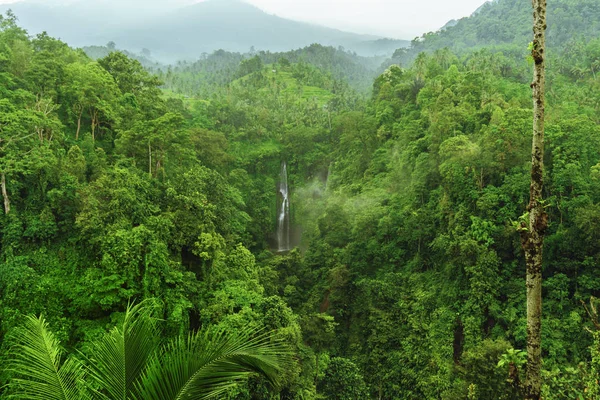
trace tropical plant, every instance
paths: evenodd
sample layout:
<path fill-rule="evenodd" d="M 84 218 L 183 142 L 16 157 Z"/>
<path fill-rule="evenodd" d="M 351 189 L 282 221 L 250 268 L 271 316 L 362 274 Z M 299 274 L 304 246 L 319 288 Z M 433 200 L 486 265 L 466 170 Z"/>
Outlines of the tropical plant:
<path fill-rule="evenodd" d="M 15 376 L 10 383 L 9 387 L 13 393 L 13 398 L 20 399 L 46 399 L 50 400 L 85 399 L 91 398 L 90 393 L 83 388 L 81 384 L 86 372 L 80 360 L 72 356 L 63 361 L 64 351 L 55 335 L 49 330 L 48 323 L 41 317 L 27 316 L 24 325 L 15 332 L 15 342 L 12 348 L 12 358 L 9 369 Z"/>
<path fill-rule="evenodd" d="M 123 400 L 170 399 L 209 399 L 217 397 L 253 374 L 263 375 L 272 385 L 277 386 L 280 382 L 281 371 L 290 360 L 290 354 L 285 344 L 275 339 L 271 333 L 258 334 L 251 329 L 235 332 L 228 332 L 209 328 L 173 340 L 160 346 L 157 320 L 151 316 L 153 310 L 146 302 L 127 308 L 123 321 L 91 346 L 91 355 L 87 356 L 82 353 L 65 356 L 65 352 L 56 336 L 50 330 L 47 321 L 42 317 L 27 316 L 24 325 L 13 333 L 9 369 L 13 377 L 9 384 L 10 397 L 15 399 L 74 400 L 97 399 Z"/>

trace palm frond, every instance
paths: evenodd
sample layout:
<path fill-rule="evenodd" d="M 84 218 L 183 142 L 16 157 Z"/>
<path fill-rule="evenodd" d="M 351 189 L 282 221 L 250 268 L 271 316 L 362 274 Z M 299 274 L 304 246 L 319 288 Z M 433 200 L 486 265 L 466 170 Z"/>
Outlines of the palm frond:
<path fill-rule="evenodd" d="M 83 400 L 91 398 L 83 384 L 85 371 L 80 362 L 73 357 L 69 357 L 61 363 L 63 351 L 58 340 L 49 329 L 46 321 L 41 317 L 27 316 L 23 327 L 15 331 L 11 338 L 15 341 L 11 348 L 11 358 L 8 369 L 15 376 L 9 384 L 10 398 L 28 400 Z"/>
<path fill-rule="evenodd" d="M 110 400 L 125 400 L 135 398 L 137 383 L 146 367 L 148 361 L 156 350 L 158 345 L 159 335 L 155 319 L 151 317 L 152 309 L 145 301 L 137 305 L 128 307 L 125 313 L 123 323 L 114 328 L 102 338 L 92 345 L 92 355 L 89 360 L 91 375 L 97 386 L 102 389 L 97 393 Z"/>
<path fill-rule="evenodd" d="M 215 398 L 252 374 L 256 373 L 264 375 L 274 386 L 280 382 L 280 372 L 292 358 L 289 349 L 281 340 L 276 340 L 272 334 L 256 335 L 255 331 L 236 333 L 204 331 L 174 340 L 153 358 L 140 384 L 140 400 L 198 400 Z"/>

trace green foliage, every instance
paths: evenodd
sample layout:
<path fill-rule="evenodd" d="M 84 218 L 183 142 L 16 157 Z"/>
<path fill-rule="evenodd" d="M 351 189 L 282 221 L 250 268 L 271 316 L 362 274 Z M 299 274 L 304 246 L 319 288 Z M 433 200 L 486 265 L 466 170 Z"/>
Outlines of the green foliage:
<path fill-rule="evenodd" d="M 177 340 L 166 346 L 163 352 L 155 355 L 144 374 L 140 384 L 140 397 L 144 399 L 206 399 L 219 397 L 232 388 L 239 382 L 244 381 L 253 373 L 261 373 L 274 385 L 278 385 L 281 372 L 286 366 L 286 351 L 281 342 L 273 341 L 269 334 L 249 338 L 253 332 L 244 332 L 236 337 L 223 331 L 215 333 L 202 332 L 190 335 L 187 339 Z"/>
<path fill-rule="evenodd" d="M 257 72 L 261 71 L 263 69 L 263 65 L 262 61 L 259 56 L 255 56 L 244 60 L 240 63 L 239 70 L 237 76 L 241 77 Z"/>
<path fill-rule="evenodd" d="M 456 368 L 461 379 L 460 384 L 455 383 L 455 387 L 443 397 L 449 399 L 464 398 L 472 391 L 476 392 L 478 398 L 512 399 L 520 397 L 519 388 L 519 368 L 524 364 L 524 352 L 510 348 L 508 342 L 501 340 L 494 341 L 486 340 L 478 347 L 466 352 L 462 358 L 462 364 Z M 459 384 L 462 388 L 459 393 L 456 388 Z"/>
<path fill-rule="evenodd" d="M 526 360 L 526 352 L 522 350 L 518 350 L 510 348 L 501 356 L 497 366 L 500 368 L 510 366 L 512 363 L 516 367 L 521 367 L 525 364 Z"/>
<path fill-rule="evenodd" d="M 10 382 L 14 392 L 12 397 L 18 399 L 59 399 L 64 400 L 87 399 L 91 398 L 91 394 L 82 387 L 82 383 L 85 371 L 80 361 L 73 357 L 64 358 L 64 351 L 55 335 L 49 329 L 48 324 L 42 317 L 38 318 L 27 316 L 23 327 L 14 333 L 15 342 L 12 348 L 12 355 L 13 360 L 10 364 L 9 369 L 16 377 Z"/>
<path fill-rule="evenodd" d="M 263 374 L 273 385 L 278 383 L 281 370 L 288 364 L 290 354 L 284 343 L 269 334 L 258 335 L 250 329 L 241 330 L 235 334 L 209 329 L 174 339 L 159 348 L 159 332 L 150 305 L 140 305 L 128 307 L 123 317 L 123 322 L 92 344 L 84 364 L 72 356 L 61 362 L 62 351 L 57 339 L 49 330 L 46 321 L 42 318 L 27 317 L 26 325 L 15 333 L 15 342 L 12 347 L 10 370 L 15 377 L 10 381 L 9 389 L 13 399 L 85 399 L 89 398 L 118 399 L 205 399 L 214 398 L 234 387 L 236 383 L 244 381 L 253 373 Z"/>
<path fill-rule="evenodd" d="M 593 399 L 598 395 L 594 390 L 594 386 L 598 387 L 596 382 L 591 382 L 583 364 L 576 367 L 567 367 L 562 370 L 557 368 L 551 371 L 543 371 L 542 376 L 544 384 L 542 388 L 542 395 L 547 398 L 576 399 Z"/>
<path fill-rule="evenodd" d="M 200 397 L 212 392 L 229 399 L 371 398 L 392 399 L 518 398 L 524 364 L 525 322 L 524 266 L 518 229 L 528 217 L 531 107 L 523 14 L 528 5 L 505 0 L 484 6 L 476 15 L 414 42 L 411 50 L 395 52 L 398 59 L 415 62 L 391 66 L 372 82 L 372 62 L 343 51 L 316 45 L 285 53 L 234 54 L 221 51 L 166 69 L 149 71 L 122 53 L 108 52 L 95 62 L 45 34 L 30 39 L 10 15 L 0 21 L 0 170 L 5 182 L 1 196 L 11 208 L 0 212 L 0 340 L 22 323 L 24 314 L 43 314 L 46 320 L 26 319 L 29 339 L 43 337 L 49 347 L 34 354 L 43 366 L 29 391 L 45 379 L 59 391 L 61 379 L 84 381 L 106 397 L 168 398 L 219 365 L 221 378 L 236 378 L 186 393 Z M 579 302 L 600 292 L 596 268 L 600 255 L 600 157 L 598 39 L 590 39 L 585 28 L 581 37 L 554 48 L 549 70 L 548 113 L 545 182 L 549 220 L 545 247 L 543 343 L 546 397 L 597 398 L 598 338 L 584 330 L 598 323 L 594 301 L 586 312 Z M 276 223 L 278 181 L 282 160 L 288 164 L 293 232 L 299 247 L 286 253 L 271 253 Z M 598 8 L 587 0 L 554 3 L 555 19 L 580 28 L 585 9 L 593 16 Z M 207 363 L 189 351 L 211 352 L 207 342 L 216 343 L 241 364 Z M 123 314 L 131 300 L 161 299 L 151 318 L 148 310 Z M 284 344 L 296 357 L 276 373 L 272 367 L 279 358 L 271 351 Z M 80 361 L 88 365 L 81 377 L 67 379 L 66 371 Z M 110 374 L 120 368 L 132 372 L 106 384 Z M 117 363 L 128 350 L 136 353 L 124 367 Z M 248 379 L 250 370 L 262 369 L 267 375 Z M 371 88 L 369 100 L 353 92 Z M 566 34 L 556 25 L 554 43 Z M 71 392 L 89 388 L 68 382 Z M 443 48 L 451 38 L 457 54 Z M 9 371 L 1 372 L 1 385 L 7 383 Z M 257 331 L 276 333 L 251 339 Z M 481 50 L 481 43 L 493 43 L 495 47 Z M 7 357 L 8 340 L 0 353 Z"/>
<path fill-rule="evenodd" d="M 330 360 L 320 387 L 320 392 L 324 397 L 328 399 L 349 400 L 354 399 L 367 398 L 368 394 L 367 388 L 360 372 L 356 365 L 349 360 L 343 358 L 335 357 Z"/>

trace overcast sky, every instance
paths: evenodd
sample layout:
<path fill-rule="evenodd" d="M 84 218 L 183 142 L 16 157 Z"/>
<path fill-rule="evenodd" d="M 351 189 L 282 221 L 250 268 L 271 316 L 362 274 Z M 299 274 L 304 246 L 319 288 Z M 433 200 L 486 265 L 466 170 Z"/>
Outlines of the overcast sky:
<path fill-rule="evenodd" d="M 405 39 L 412 39 L 426 32 L 439 30 L 446 22 L 452 19 L 458 19 L 469 15 L 485 2 L 485 0 L 247 0 L 251 3 L 269 12 L 283 17 L 312 22 L 328 26 L 361 33 L 368 33 Z"/>
<path fill-rule="evenodd" d="M 282 17 L 310 22 L 359 33 L 366 33 L 405 39 L 412 39 L 426 32 L 438 30 L 449 20 L 468 16 L 480 6 L 486 0 L 245 0 L 271 14 L 275 14 Z M 182 4 L 198 2 L 197 0 L 119 0 L 121 7 L 125 2 L 135 6 L 167 8 Z M 40 3 L 58 3 L 73 2 L 78 0 L 31 0 Z M 0 4 L 11 3 L 20 0 L 0 0 Z M 80 0 L 86 2 L 111 0 Z"/>

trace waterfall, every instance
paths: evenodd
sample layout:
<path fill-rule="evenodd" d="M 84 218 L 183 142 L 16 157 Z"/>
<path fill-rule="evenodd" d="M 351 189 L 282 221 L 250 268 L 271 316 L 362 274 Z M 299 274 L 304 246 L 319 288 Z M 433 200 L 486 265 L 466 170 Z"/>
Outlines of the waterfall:
<path fill-rule="evenodd" d="M 288 251 L 290 248 L 290 215 L 289 192 L 287 174 L 287 166 L 285 160 L 281 165 L 278 195 L 278 208 L 277 231 L 277 246 L 279 252 Z"/>

